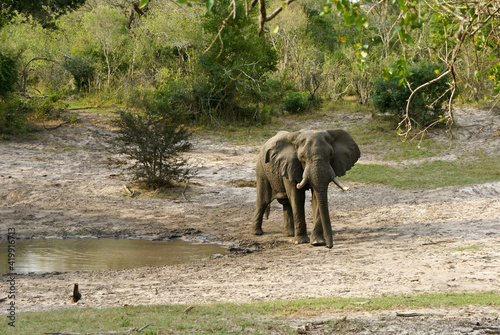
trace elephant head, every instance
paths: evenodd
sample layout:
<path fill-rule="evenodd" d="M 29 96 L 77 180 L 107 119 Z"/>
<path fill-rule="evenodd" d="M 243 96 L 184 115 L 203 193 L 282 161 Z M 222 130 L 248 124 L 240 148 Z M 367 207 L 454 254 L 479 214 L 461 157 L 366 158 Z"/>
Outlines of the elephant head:
<path fill-rule="evenodd" d="M 268 148 L 265 158 L 265 162 L 270 165 L 274 174 L 282 176 L 295 183 L 298 189 L 312 189 L 313 201 L 315 201 L 327 247 L 331 248 L 333 244 L 331 224 L 329 214 L 327 192 L 329 183 L 333 181 L 337 186 L 346 191 L 346 187 L 340 184 L 337 178 L 343 176 L 356 162 L 360 156 L 360 150 L 350 134 L 343 130 L 337 129 L 324 131 L 303 130 L 296 132 L 280 132 L 275 136 L 272 144 Z"/>

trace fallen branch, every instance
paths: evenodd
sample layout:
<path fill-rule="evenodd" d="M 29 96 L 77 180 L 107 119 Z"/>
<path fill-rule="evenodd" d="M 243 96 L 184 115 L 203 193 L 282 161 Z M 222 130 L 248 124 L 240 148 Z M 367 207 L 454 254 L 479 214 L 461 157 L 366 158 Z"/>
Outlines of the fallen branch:
<path fill-rule="evenodd" d="M 98 107 L 91 106 L 87 106 L 85 107 L 79 107 L 69 108 L 66 110 L 84 110 L 96 108 Z"/>
<path fill-rule="evenodd" d="M 186 308 L 183 312 L 185 313 L 189 313 L 194 307 L 195 306 L 190 306 Z"/>
<path fill-rule="evenodd" d="M 473 330 L 483 330 L 488 334 L 500 334 L 500 327 L 484 326 L 477 326 L 473 327 Z"/>
<path fill-rule="evenodd" d="M 397 311 L 396 316 L 399 317 L 415 317 L 422 316 L 425 314 L 417 313 L 398 313 Z"/>
<path fill-rule="evenodd" d="M 136 192 L 130 189 L 127 185 L 123 185 L 124 188 L 128 195 L 133 198 L 136 194 Z"/>
<path fill-rule="evenodd" d="M 62 126 L 63 125 L 68 124 L 71 122 L 69 121 L 65 121 L 53 127 L 46 127 L 44 124 L 44 129 L 49 131 L 54 130 Z"/>

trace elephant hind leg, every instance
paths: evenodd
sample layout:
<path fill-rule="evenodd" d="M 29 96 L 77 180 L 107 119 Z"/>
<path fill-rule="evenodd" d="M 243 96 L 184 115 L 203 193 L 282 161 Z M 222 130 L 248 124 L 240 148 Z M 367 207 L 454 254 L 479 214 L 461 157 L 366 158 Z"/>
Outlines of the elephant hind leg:
<path fill-rule="evenodd" d="M 267 204 L 266 206 L 262 208 L 262 207 L 257 208 L 254 218 L 253 224 L 252 225 L 250 229 L 250 232 L 255 235 L 263 235 L 262 224 L 263 217 L 265 212 L 266 212 Z"/>
<path fill-rule="evenodd" d="M 250 232 L 255 235 L 263 235 L 262 223 L 264 215 L 269 216 L 270 204 L 272 200 L 272 190 L 270 185 L 268 181 L 264 179 L 257 179 L 257 197 L 256 208 L 252 225 L 250 229 Z"/>

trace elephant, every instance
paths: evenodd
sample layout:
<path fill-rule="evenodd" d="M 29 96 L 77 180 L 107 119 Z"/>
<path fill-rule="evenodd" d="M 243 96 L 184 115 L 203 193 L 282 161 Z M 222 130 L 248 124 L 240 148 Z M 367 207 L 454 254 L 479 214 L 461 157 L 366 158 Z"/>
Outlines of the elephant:
<path fill-rule="evenodd" d="M 358 145 L 347 131 L 340 129 L 322 131 L 304 130 L 293 132 L 281 131 L 267 141 L 261 149 L 256 163 L 256 181 L 257 197 L 255 213 L 250 231 L 256 235 L 263 235 L 262 224 L 264 214 L 269 214 L 269 204 L 276 199 L 283 207 L 283 232 L 285 236 L 294 237 L 295 244 L 310 243 L 315 246 L 325 246 L 332 249 L 333 241 L 331 224 L 329 213 L 327 196 L 329 183 L 333 181 L 338 187 L 345 191 L 349 189 L 338 181 L 337 177 L 343 176 L 357 161 L 360 157 L 360 151 Z M 310 188 L 312 193 L 312 206 L 314 227 L 309 240 L 305 219 L 305 193 Z"/>

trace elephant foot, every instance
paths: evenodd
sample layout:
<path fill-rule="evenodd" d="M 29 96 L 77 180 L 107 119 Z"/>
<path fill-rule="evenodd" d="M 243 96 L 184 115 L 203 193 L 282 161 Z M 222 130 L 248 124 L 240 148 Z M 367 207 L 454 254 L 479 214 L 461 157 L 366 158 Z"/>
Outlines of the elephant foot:
<path fill-rule="evenodd" d="M 306 235 L 298 235 L 300 236 L 296 236 L 294 240 L 295 240 L 295 244 L 300 244 L 309 243 L 310 241 L 309 237 Z"/>
<path fill-rule="evenodd" d="M 255 235 L 263 235 L 264 232 L 263 231 L 261 228 L 259 228 L 252 226 L 250 230 L 251 233 Z"/>
<path fill-rule="evenodd" d="M 312 239 L 311 244 L 314 246 L 325 246 L 326 244 L 326 242 L 324 238 L 322 237 L 318 237 L 314 239 Z"/>
<path fill-rule="evenodd" d="M 314 246 L 324 246 L 326 245 L 326 241 L 324 237 L 322 232 L 317 233 L 314 229 L 311 235 L 311 244 Z"/>
<path fill-rule="evenodd" d="M 295 235 L 293 230 L 284 229 L 283 232 L 283 236 L 288 237 L 293 237 Z"/>

